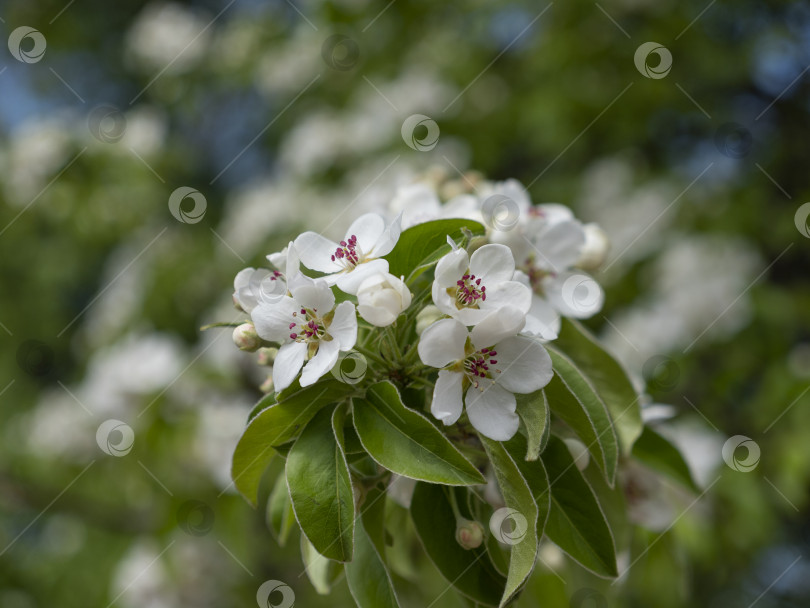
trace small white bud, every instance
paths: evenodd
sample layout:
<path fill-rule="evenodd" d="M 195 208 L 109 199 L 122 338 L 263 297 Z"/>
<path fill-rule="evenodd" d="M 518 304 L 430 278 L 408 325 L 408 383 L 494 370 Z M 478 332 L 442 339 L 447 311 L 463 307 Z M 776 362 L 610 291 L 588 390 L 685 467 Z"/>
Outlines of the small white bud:
<path fill-rule="evenodd" d="M 585 237 L 585 242 L 576 265 L 583 270 L 593 271 L 599 269 L 605 261 L 610 248 L 610 244 L 607 234 L 596 223 L 588 223 L 583 226 Z"/>
<path fill-rule="evenodd" d="M 240 350 L 251 352 L 255 351 L 262 346 L 262 341 L 256 332 L 255 328 L 252 323 L 243 323 L 235 328 L 233 332 L 233 341 Z"/>
<path fill-rule="evenodd" d="M 258 354 L 257 361 L 259 365 L 264 366 L 272 366 L 276 357 L 278 353 L 278 349 L 273 347 L 265 347 L 259 349 L 257 353 Z"/>
<path fill-rule="evenodd" d="M 484 531 L 482 525 L 478 522 L 465 519 L 459 519 L 457 523 L 456 534 L 456 540 L 461 547 L 468 550 L 474 549 L 478 547 L 482 544 L 484 536 Z"/>
<path fill-rule="evenodd" d="M 378 327 L 388 326 L 395 322 L 400 313 L 410 305 L 412 299 L 412 295 L 402 280 L 388 273 L 379 273 L 366 278 L 360 285 L 357 292 L 357 311 L 364 320 Z"/>
<path fill-rule="evenodd" d="M 436 306 L 431 304 L 424 307 L 416 316 L 416 330 L 418 335 L 421 335 L 427 327 L 428 327 L 445 316 Z"/>
<path fill-rule="evenodd" d="M 268 394 L 274 391 L 274 384 L 271 376 L 268 376 L 264 382 L 260 385 L 259 390 L 263 393 Z"/>

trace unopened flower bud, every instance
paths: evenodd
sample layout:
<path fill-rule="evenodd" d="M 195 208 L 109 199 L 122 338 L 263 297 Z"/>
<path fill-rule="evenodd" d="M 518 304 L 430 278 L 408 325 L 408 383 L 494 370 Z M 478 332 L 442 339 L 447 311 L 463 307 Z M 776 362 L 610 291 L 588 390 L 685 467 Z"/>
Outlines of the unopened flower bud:
<path fill-rule="evenodd" d="M 366 278 L 360 285 L 357 292 L 358 305 L 357 310 L 362 318 L 373 325 L 380 327 L 388 326 L 395 322 L 400 313 L 404 311 L 411 303 L 412 295 L 402 280 L 388 273 L 379 273 Z"/>
<path fill-rule="evenodd" d="M 263 393 L 268 394 L 274 391 L 274 384 L 271 376 L 267 376 L 269 377 L 260 385 L 259 390 Z"/>
<path fill-rule="evenodd" d="M 238 348 L 244 351 L 252 352 L 261 347 L 262 341 L 256 332 L 255 328 L 252 323 L 243 323 L 235 328 L 233 334 L 233 339 Z"/>
<path fill-rule="evenodd" d="M 585 237 L 585 241 L 578 260 L 576 266 L 584 270 L 595 271 L 605 262 L 610 246 L 609 240 L 607 234 L 596 223 L 588 223 L 583 226 Z"/>
<path fill-rule="evenodd" d="M 424 330 L 431 325 L 445 316 L 437 307 L 431 304 L 424 307 L 416 316 L 416 330 L 418 335 L 421 335 Z"/>
<path fill-rule="evenodd" d="M 462 548 L 469 550 L 477 548 L 482 544 L 484 536 L 484 531 L 482 525 L 475 521 L 464 519 L 460 519 L 457 524 L 456 533 L 456 540 Z"/>
<path fill-rule="evenodd" d="M 258 354 L 257 361 L 259 365 L 264 366 L 272 366 L 276 357 L 278 353 L 278 349 L 273 347 L 265 347 L 259 349 L 257 353 Z"/>

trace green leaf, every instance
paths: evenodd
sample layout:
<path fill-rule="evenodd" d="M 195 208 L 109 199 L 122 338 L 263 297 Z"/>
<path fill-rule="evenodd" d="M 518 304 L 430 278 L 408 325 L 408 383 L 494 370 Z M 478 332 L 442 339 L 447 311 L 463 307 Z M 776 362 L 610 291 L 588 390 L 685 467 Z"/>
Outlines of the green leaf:
<path fill-rule="evenodd" d="M 335 562 L 327 558 L 320 554 L 304 535 L 301 535 L 300 545 L 302 558 L 307 576 L 318 594 L 327 596 L 330 592 L 334 578 Z"/>
<path fill-rule="evenodd" d="M 446 580 L 463 595 L 479 603 L 489 606 L 497 606 L 507 580 L 496 570 L 483 546 L 476 549 L 466 550 L 459 545 L 455 538 L 456 519 L 446 493 L 454 489 L 420 482 L 415 486 L 410 509 L 412 520 L 418 536 L 428 556 Z M 483 525 L 486 530 L 486 522 L 479 522 Z"/>
<path fill-rule="evenodd" d="M 512 541 L 507 582 L 499 606 L 503 607 L 513 599 L 528 579 L 533 570 L 538 553 L 539 541 L 537 534 L 537 525 L 539 510 L 526 479 L 522 475 L 515 461 L 508 452 L 504 444 L 479 435 L 492 464 L 506 507 L 514 513 L 513 517 L 522 516 L 526 521 L 527 528 L 523 537 Z"/>
<path fill-rule="evenodd" d="M 356 526 L 354 559 L 350 562 L 345 564 L 346 579 L 352 596 L 359 608 L 398 608 L 399 604 L 388 569 L 381 556 L 368 534 L 364 525 L 361 523 Z"/>
<path fill-rule="evenodd" d="M 280 546 L 285 546 L 289 534 L 296 522 L 294 514 L 288 493 L 285 474 L 282 472 L 277 478 L 273 489 L 267 502 L 266 515 L 267 524 L 274 536 Z"/>
<path fill-rule="evenodd" d="M 387 380 L 371 386 L 367 391 L 366 399 L 353 399 L 353 417 L 356 430 L 364 448 L 373 459 L 388 470 L 413 479 L 448 485 L 471 485 L 485 483 L 485 478 L 440 431 L 423 415 L 406 407 L 402 402 L 396 388 Z"/>
<path fill-rule="evenodd" d="M 532 461 L 537 460 L 545 447 L 550 431 L 549 405 L 545 394 L 542 389 L 530 394 L 516 394 L 517 408 L 517 414 L 524 423 L 526 434 L 528 440 L 525 460 Z"/>
<path fill-rule="evenodd" d="M 348 466 L 341 446 L 344 409 L 339 407 L 334 410 L 322 409 L 305 428 L 289 452 L 286 464 L 286 476 L 294 512 L 303 532 L 320 554 L 343 563 L 352 559 L 355 509 L 353 491 Z M 341 431 L 337 438 L 332 423 L 333 414 L 335 418 L 335 427 Z"/>
<path fill-rule="evenodd" d="M 634 445 L 632 455 L 642 463 L 659 472 L 669 476 L 695 492 L 701 492 L 693 479 L 689 467 L 678 449 L 665 438 L 648 427 L 645 427 L 641 435 Z"/>
<path fill-rule="evenodd" d="M 604 473 L 609 485 L 613 485 L 618 464 L 619 449 L 614 427 L 606 406 L 587 378 L 571 359 L 550 346 L 548 350 L 551 356 L 555 375 L 545 389 L 552 411 L 574 430 L 584 442 L 597 464 Z"/>
<path fill-rule="evenodd" d="M 554 346 L 563 351 L 571 358 L 589 379 L 605 403 L 613 420 L 622 451 L 626 455 L 630 454 L 633 444 L 641 434 L 643 427 L 639 397 L 625 369 L 614 357 L 601 346 L 595 337 L 577 321 L 569 319 L 563 319 L 559 337 L 554 342 Z"/>
<path fill-rule="evenodd" d="M 538 509 L 538 516 L 536 524 L 537 538 L 542 538 L 550 509 L 551 495 L 548 475 L 541 460 L 531 461 L 526 460 L 521 457 L 527 450 L 527 441 L 522 435 L 516 434 L 513 438 L 504 444 L 526 482 Z"/>
<path fill-rule="evenodd" d="M 551 540 L 576 561 L 599 576 L 614 577 L 618 574 L 617 570 L 614 539 L 603 512 L 593 492 L 578 469 L 565 443 L 560 439 L 552 435 L 542 457 L 550 481 L 551 493 L 551 506 L 545 532 Z"/>
<path fill-rule="evenodd" d="M 403 231 L 395 247 L 385 258 L 389 263 L 389 272 L 398 277 L 403 276 L 412 279 L 419 275 L 414 271 L 429 261 L 435 261 L 450 249 L 446 239 L 448 235 L 458 242 L 462 236 L 461 228 L 467 228 L 474 234 L 485 234 L 485 227 L 479 223 L 468 219 L 442 219 L 428 222 L 411 227 Z"/>
<path fill-rule="evenodd" d="M 274 453 L 273 446 L 281 445 L 296 436 L 302 427 L 324 406 L 340 400 L 353 390 L 351 386 L 332 379 L 328 379 L 302 389 L 287 390 L 279 396 L 281 400 L 273 404 L 273 397 L 268 396 L 261 400 L 260 404 L 268 404 L 250 422 L 237 445 L 232 460 L 231 475 L 237 490 L 255 507 L 258 499 L 258 488 L 262 475 Z"/>

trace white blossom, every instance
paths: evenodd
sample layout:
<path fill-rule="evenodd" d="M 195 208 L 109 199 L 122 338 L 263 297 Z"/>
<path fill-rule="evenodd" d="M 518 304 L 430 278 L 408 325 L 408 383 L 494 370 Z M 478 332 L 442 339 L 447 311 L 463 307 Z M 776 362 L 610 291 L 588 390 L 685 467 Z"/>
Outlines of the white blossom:
<path fill-rule="evenodd" d="M 418 354 L 425 365 L 440 369 L 431 404 L 431 413 L 446 425 L 454 424 L 462 414 L 462 396 L 470 422 L 482 434 L 494 440 L 503 441 L 512 437 L 517 430 L 519 421 L 514 393 L 531 393 L 544 387 L 553 375 L 550 356 L 539 342 L 533 339 L 517 335 L 524 324 L 519 309 L 507 306 L 492 313 L 470 331 L 456 319 L 442 319 L 426 329 L 419 339 Z"/>

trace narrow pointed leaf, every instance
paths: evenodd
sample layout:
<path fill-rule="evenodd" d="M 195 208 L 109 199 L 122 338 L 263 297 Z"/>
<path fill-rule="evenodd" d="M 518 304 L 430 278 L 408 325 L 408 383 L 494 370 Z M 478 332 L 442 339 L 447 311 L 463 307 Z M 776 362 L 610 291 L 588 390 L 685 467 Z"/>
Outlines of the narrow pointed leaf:
<path fill-rule="evenodd" d="M 348 585 L 352 596 L 359 608 L 399 608 L 398 602 L 389 571 L 384 561 L 368 534 L 364 526 L 361 522 L 356 528 L 354 559 L 344 566 Z"/>
<path fill-rule="evenodd" d="M 369 388 L 365 399 L 353 399 L 353 418 L 356 430 L 364 448 L 373 459 L 387 469 L 400 475 L 419 480 L 448 485 L 470 485 L 486 483 L 484 477 L 448 439 L 423 415 L 406 407 L 402 402 L 396 388 L 388 380 L 376 384 Z"/>
<path fill-rule="evenodd" d="M 525 517 L 526 529 L 522 538 L 512 540 L 507 581 L 499 606 L 504 607 L 516 596 L 533 571 L 539 548 L 539 539 L 537 535 L 537 524 L 539 510 L 528 484 L 520 472 L 515 461 L 510 455 L 503 443 L 480 436 L 481 440 L 492 463 L 496 478 L 507 507 L 516 513 L 511 517 Z"/>
<path fill-rule="evenodd" d="M 592 490 L 578 469 L 565 443 L 552 434 L 542 457 L 549 479 L 551 491 L 551 506 L 545 532 L 550 539 L 576 561 L 599 576 L 614 577 L 618 575 L 614 539 L 603 512 Z"/>
<path fill-rule="evenodd" d="M 328 558 L 343 562 L 351 560 L 353 548 L 355 506 L 350 474 L 341 446 L 333 431 L 332 419 L 333 411 L 324 408 L 312 420 L 303 431 L 289 453 L 286 463 L 286 476 L 294 512 L 303 532 L 318 552 Z M 342 407 L 334 411 L 335 417 L 341 417 Z M 342 431 L 342 418 L 338 423 Z"/>
<path fill-rule="evenodd" d="M 607 406 L 615 425 L 622 452 L 626 455 L 630 454 L 633 444 L 642 433 L 643 425 L 639 397 L 626 371 L 619 361 L 602 346 L 592 334 L 577 321 L 563 318 L 560 334 L 554 345 L 566 353 L 588 377 Z"/>
<path fill-rule="evenodd" d="M 351 386 L 336 380 L 326 380 L 305 388 L 288 389 L 282 394 L 283 398 L 275 404 L 271 395 L 260 400 L 260 405 L 266 402 L 266 406 L 252 418 L 235 449 L 232 462 L 231 473 L 236 489 L 255 507 L 257 503 L 259 484 L 263 473 L 274 454 L 273 446 L 281 445 L 296 436 L 320 409 L 329 403 L 334 403 L 344 397 L 352 390 Z"/>
<path fill-rule="evenodd" d="M 300 545 L 302 558 L 307 576 L 318 594 L 323 595 L 328 595 L 331 590 L 336 563 L 320 554 L 304 535 L 301 535 Z"/>
<path fill-rule="evenodd" d="M 613 485 L 618 464 L 619 451 L 618 442 L 610 415 L 604 403 L 589 380 L 570 358 L 554 348 L 549 348 L 555 374 L 551 382 L 544 388 L 551 410 L 575 431 L 583 441 L 599 467 L 604 473 L 609 485 Z"/>
<path fill-rule="evenodd" d="M 415 488 L 410 509 L 412 520 L 418 536 L 428 556 L 446 580 L 460 593 L 476 602 L 488 606 L 498 606 L 506 580 L 495 568 L 483 546 L 476 549 L 466 550 L 459 545 L 455 537 L 456 519 L 446 494 L 454 489 L 421 482 Z M 486 528 L 488 522 L 479 522 Z"/>
<path fill-rule="evenodd" d="M 268 500 L 266 514 L 267 524 L 280 546 L 285 546 L 289 534 L 296 522 L 294 514 L 288 493 L 285 474 L 282 472 L 278 477 Z"/>
<path fill-rule="evenodd" d="M 678 449 L 665 438 L 648 427 L 645 427 L 641 435 L 633 446 L 633 457 L 651 468 L 672 478 L 688 488 L 696 492 L 701 492 L 691 474 L 689 467 Z"/>
<path fill-rule="evenodd" d="M 524 424 L 527 440 L 527 448 L 525 456 L 525 460 L 533 461 L 538 459 L 547 442 L 550 431 L 550 422 L 548 401 L 542 389 L 530 394 L 516 394 L 517 412 Z"/>
<path fill-rule="evenodd" d="M 527 483 L 538 509 L 538 516 L 536 524 L 537 538 L 542 538 L 550 509 L 551 495 L 548 475 L 541 460 L 529 461 L 522 458 L 527 449 L 527 440 L 522 436 L 518 434 L 503 444 L 516 464 L 521 474 Z"/>

